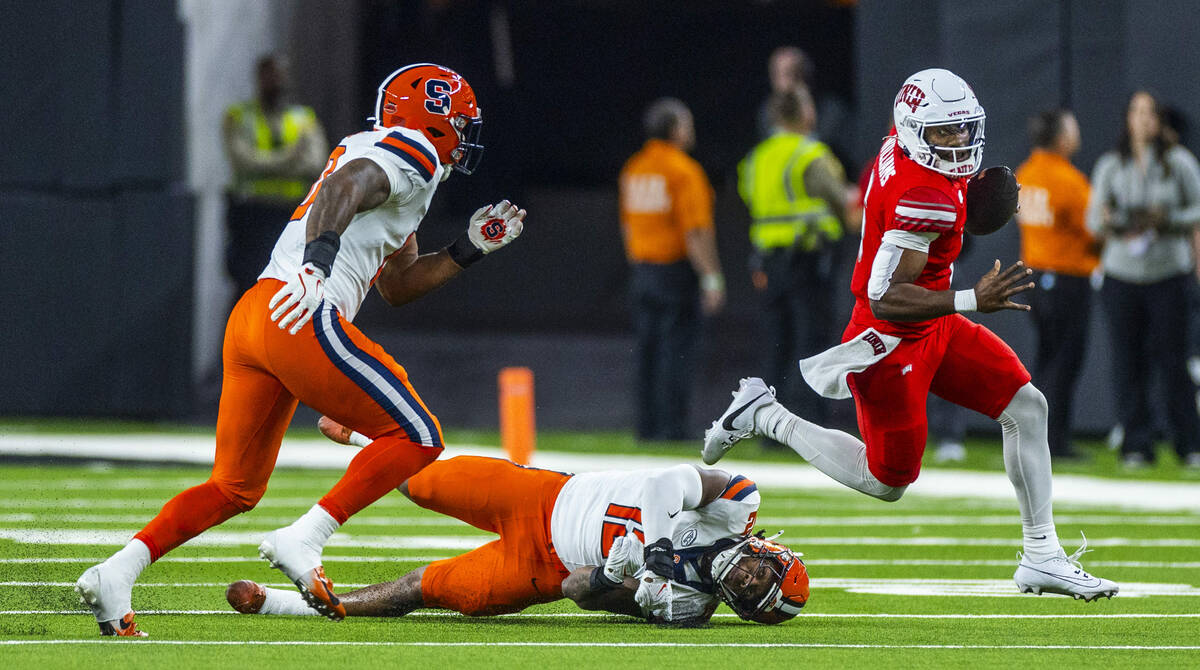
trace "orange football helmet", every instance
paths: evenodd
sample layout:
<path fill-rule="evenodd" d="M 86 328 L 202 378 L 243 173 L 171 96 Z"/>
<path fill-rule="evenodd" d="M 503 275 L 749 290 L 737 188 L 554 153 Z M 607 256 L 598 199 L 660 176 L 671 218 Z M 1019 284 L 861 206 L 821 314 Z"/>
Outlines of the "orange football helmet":
<path fill-rule="evenodd" d="M 484 148 L 479 142 L 482 119 L 473 89 L 459 74 L 445 67 L 428 63 L 419 63 L 400 68 L 387 77 L 379 86 L 373 121 L 376 128 L 405 127 L 421 131 L 436 149 L 440 162 L 466 174 L 471 174 L 477 167 Z"/>
<path fill-rule="evenodd" d="M 809 579 L 806 568 L 796 553 L 772 540 L 779 534 L 766 539 L 761 531 L 757 534 L 749 536 L 736 545 L 718 554 L 713 563 L 713 575 L 719 596 L 742 619 L 769 624 L 779 623 L 795 616 L 805 604 L 809 595 Z"/>

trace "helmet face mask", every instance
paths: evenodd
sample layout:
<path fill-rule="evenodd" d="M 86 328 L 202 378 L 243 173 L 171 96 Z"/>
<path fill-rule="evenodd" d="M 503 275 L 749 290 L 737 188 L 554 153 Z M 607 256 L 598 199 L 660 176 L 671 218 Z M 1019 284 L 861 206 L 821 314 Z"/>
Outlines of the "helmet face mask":
<path fill-rule="evenodd" d="M 721 552 L 713 561 L 712 572 L 718 595 L 741 619 L 766 623 L 774 623 L 795 615 L 808 598 L 808 577 L 802 561 L 789 549 L 766 538 L 760 532 Z"/>
<path fill-rule="evenodd" d="M 901 88 L 894 101 L 893 116 L 898 142 L 910 158 L 927 168 L 953 178 L 970 177 L 978 171 L 981 165 L 984 137 L 985 114 L 971 88 L 958 76 L 945 69 L 928 69 L 912 75 Z"/>
<path fill-rule="evenodd" d="M 441 163 L 466 174 L 471 174 L 478 166 L 484 146 L 479 142 L 482 118 L 473 90 L 461 76 L 448 68 L 428 63 L 419 63 L 401 68 L 390 75 L 379 85 L 373 121 L 376 128 L 404 127 L 420 130 L 433 145 Z"/>

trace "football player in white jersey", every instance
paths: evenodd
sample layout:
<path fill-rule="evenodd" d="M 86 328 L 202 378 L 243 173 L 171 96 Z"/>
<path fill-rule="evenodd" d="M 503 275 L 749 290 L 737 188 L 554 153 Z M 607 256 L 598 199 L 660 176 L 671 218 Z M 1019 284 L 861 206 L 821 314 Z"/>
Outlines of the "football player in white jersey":
<path fill-rule="evenodd" d="M 176 495 L 122 550 L 80 576 L 75 589 L 93 611 L 103 635 L 140 636 L 131 605 L 132 584 L 148 564 L 203 531 L 255 506 L 265 491 L 285 431 L 299 401 L 363 432 L 370 440 L 332 490 L 295 523 L 269 534 L 259 553 L 287 575 L 315 609 L 335 620 L 346 614 L 320 564 L 324 543 L 343 522 L 435 460 L 442 450 L 441 427 L 408 381 L 404 368 L 350 323 L 372 285 L 389 304 L 401 305 L 435 289 L 484 256 L 512 242 L 521 232 L 526 212 L 505 200 L 476 210 L 460 239 L 438 252 L 419 255 L 415 234 L 438 186 L 453 170 L 469 174 L 477 166 L 482 148 L 477 139 L 482 118 L 473 90 L 459 74 L 440 66 L 422 63 L 398 69 L 379 86 L 373 129 L 344 138 L 332 152 L 322 174 L 293 214 L 256 285 L 244 294 L 229 317 L 223 351 L 223 385 L 217 424 L 214 468 L 208 481 Z"/>
<path fill-rule="evenodd" d="M 443 608 L 474 616 L 514 613 L 534 604 L 569 598 L 583 608 L 640 616 L 661 623 L 694 624 L 707 621 L 721 600 L 744 619 L 774 624 L 796 615 L 808 598 L 808 577 L 803 562 L 786 547 L 751 533 L 761 498 L 754 483 L 744 477 L 688 465 L 652 470 L 595 472 L 574 475 L 520 466 L 503 459 L 463 456 L 429 465 L 402 485 L 400 491 L 422 507 L 457 518 L 501 537 L 468 553 L 420 567 L 398 579 L 338 596 L 349 616 L 400 616 L 421 608 Z M 231 584 L 226 597 L 242 613 L 316 614 L 296 592 L 265 588 L 248 580 Z"/>

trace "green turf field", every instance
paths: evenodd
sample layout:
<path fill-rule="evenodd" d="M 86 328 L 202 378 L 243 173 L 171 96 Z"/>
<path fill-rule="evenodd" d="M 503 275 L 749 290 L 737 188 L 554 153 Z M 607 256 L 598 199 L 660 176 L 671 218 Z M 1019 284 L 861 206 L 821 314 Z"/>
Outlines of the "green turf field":
<path fill-rule="evenodd" d="M 313 667 L 322 662 L 353 668 L 394 666 L 599 667 L 659 668 L 761 662 L 836 667 L 1036 667 L 1090 667 L 1106 663 L 1135 667 L 1198 667 L 1200 659 L 1200 512 L 1123 512 L 1113 507 L 1058 505 L 1059 532 L 1070 550 L 1083 530 L 1095 546 L 1084 566 L 1121 583 L 1121 596 L 1088 604 L 1061 597 L 1017 595 L 1011 579 L 1020 538 L 1015 502 L 930 499 L 912 496 L 890 505 L 850 492 L 810 493 L 764 490 L 759 528 L 787 531 L 781 539 L 804 554 L 812 579 L 812 596 L 803 615 L 777 628 L 742 623 L 723 608 L 705 630 L 667 630 L 620 617 L 586 614 L 565 603 L 542 606 L 514 616 L 476 620 L 438 612 L 392 620 L 364 619 L 333 623 L 317 617 L 253 617 L 233 614 L 224 601 L 224 585 L 243 577 L 280 586 L 283 578 L 256 557 L 256 545 L 264 532 L 292 521 L 329 488 L 341 472 L 279 470 L 260 506 L 149 567 L 133 592 L 139 625 L 153 636 L 147 640 L 99 640 L 94 623 L 70 587 L 81 572 L 123 543 L 174 493 L 207 477 L 206 468 L 12 464 L 0 467 L 0 566 L 0 655 L 12 667 L 281 667 Z M 325 550 L 325 569 L 341 589 L 390 579 L 430 560 L 455 554 L 491 537 L 454 520 L 428 513 L 394 493 L 350 521 Z"/>

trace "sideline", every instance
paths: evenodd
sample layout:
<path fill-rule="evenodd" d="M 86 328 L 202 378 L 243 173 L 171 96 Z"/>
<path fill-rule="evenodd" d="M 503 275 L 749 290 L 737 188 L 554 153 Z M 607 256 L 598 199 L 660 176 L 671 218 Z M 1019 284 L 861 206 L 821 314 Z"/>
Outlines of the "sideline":
<path fill-rule="evenodd" d="M 192 464 L 211 464 L 214 448 L 211 435 L 140 434 L 126 435 L 12 434 L 0 436 L 0 457 L 12 457 Z M 1058 503 L 1131 509 L 1200 511 L 1200 483 L 1116 480 L 1080 475 L 1058 475 L 1054 477 L 1054 501 Z M 961 498 L 1004 500 L 1016 502 L 1012 486 L 1005 473 L 938 469 L 926 469 L 906 493 L 906 497 Z M 724 460 L 717 466 L 752 478 L 761 489 L 838 491 L 852 492 L 796 458 L 796 464 Z M 533 466 L 569 472 L 583 472 L 607 469 L 634 469 L 664 467 L 680 462 L 672 457 L 622 454 L 604 455 L 538 451 L 533 455 Z M 319 438 L 299 439 L 285 438 L 276 467 L 344 469 L 357 451 Z M 499 448 L 474 445 L 447 446 L 443 459 L 465 454 L 504 458 L 504 452 Z"/>

